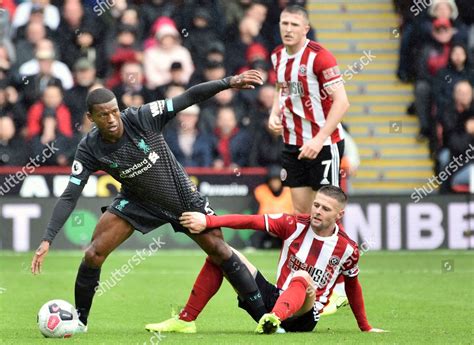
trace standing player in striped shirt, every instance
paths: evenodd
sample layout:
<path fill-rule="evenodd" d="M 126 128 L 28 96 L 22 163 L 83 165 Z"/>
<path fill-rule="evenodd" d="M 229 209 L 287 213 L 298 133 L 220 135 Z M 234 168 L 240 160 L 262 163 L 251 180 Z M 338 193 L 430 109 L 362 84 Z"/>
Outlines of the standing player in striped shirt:
<path fill-rule="evenodd" d="M 287 7 L 282 11 L 280 19 L 280 32 L 283 44 L 274 49 L 271 55 L 272 62 L 277 76 L 275 99 L 269 119 L 269 128 L 276 133 L 282 134 L 285 145 L 282 154 L 282 165 L 285 170 L 282 177 L 284 184 L 290 187 L 295 213 L 308 213 L 316 192 L 322 185 L 339 185 L 340 160 L 344 149 L 344 142 L 340 122 L 350 105 L 344 87 L 344 83 L 334 56 L 321 45 L 305 37 L 310 28 L 308 15 L 305 9 L 297 5 Z"/>
<path fill-rule="evenodd" d="M 371 327 L 367 320 L 361 286 L 357 278 L 359 273 L 358 263 L 359 257 L 358 247 L 336 223 L 343 215 L 347 197 L 339 187 L 325 186 L 318 191 L 312 205 L 311 215 L 307 214 L 289 215 L 282 214 L 272 215 L 243 215 L 209 216 L 195 212 L 185 212 L 180 219 L 182 225 L 194 233 L 199 233 L 207 228 L 226 227 L 237 229 L 253 229 L 267 232 L 283 240 L 283 244 L 278 264 L 276 285 L 269 283 L 258 270 L 239 253 L 235 251 L 247 265 L 254 276 L 263 298 L 265 305 L 269 313 L 262 316 L 256 329 L 256 333 L 274 333 L 280 325 L 287 331 L 302 332 L 311 332 L 328 303 L 338 277 L 343 276 L 350 305 L 361 331 L 382 332 L 382 330 Z M 255 317 L 247 304 L 239 298 L 239 306 Z"/>
<path fill-rule="evenodd" d="M 280 33 L 283 44 L 275 48 L 271 55 L 273 66 L 277 76 L 275 97 L 269 120 L 269 128 L 277 134 L 282 134 L 284 145 L 281 158 L 283 168 L 281 176 L 284 184 L 290 188 L 295 213 L 310 213 L 310 206 L 315 197 L 315 193 L 321 186 L 330 185 L 339 186 L 340 172 L 340 163 L 344 150 L 344 141 L 341 122 L 349 107 L 349 103 L 340 71 L 334 56 L 320 44 L 310 40 L 306 36 L 310 28 L 307 10 L 296 5 L 283 9 L 280 18 Z M 326 314 L 334 313 L 338 307 L 347 303 L 343 285 L 340 281 Z"/>

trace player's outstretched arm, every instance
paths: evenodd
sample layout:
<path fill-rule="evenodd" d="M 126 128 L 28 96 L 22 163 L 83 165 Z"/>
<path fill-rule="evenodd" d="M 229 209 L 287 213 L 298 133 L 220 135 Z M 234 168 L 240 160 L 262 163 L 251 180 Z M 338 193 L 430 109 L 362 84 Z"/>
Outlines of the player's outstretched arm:
<path fill-rule="evenodd" d="M 357 276 L 353 277 L 344 276 L 345 288 L 346 294 L 353 313 L 357 321 L 359 327 L 361 331 L 378 333 L 383 332 L 387 332 L 381 329 L 374 328 L 369 324 L 367 319 L 362 291 L 360 283 Z"/>
<path fill-rule="evenodd" d="M 264 216 L 260 215 L 235 215 L 213 216 L 206 215 L 198 212 L 184 212 L 179 219 L 181 225 L 189 229 L 191 233 L 197 234 L 207 229 L 210 229 L 222 227 L 226 227 L 236 229 L 251 229 L 265 231 L 266 229 Z"/>
<path fill-rule="evenodd" d="M 219 80 L 210 81 L 198 84 L 190 88 L 180 95 L 172 98 L 172 102 L 174 111 L 176 113 L 192 105 L 203 101 L 228 88 L 247 89 L 254 89 L 256 85 L 263 85 L 263 80 L 261 74 L 255 70 L 248 70 L 239 75 L 227 77 L 223 79 Z"/>
<path fill-rule="evenodd" d="M 42 264 L 49 250 L 50 245 L 59 231 L 63 226 L 76 206 L 77 201 L 80 196 L 84 186 L 79 186 L 69 182 L 69 183 L 65 190 L 57 202 L 54 208 L 53 213 L 49 222 L 41 243 L 40 244 L 33 257 L 31 265 L 31 271 L 33 274 L 37 274 L 41 273 Z"/>

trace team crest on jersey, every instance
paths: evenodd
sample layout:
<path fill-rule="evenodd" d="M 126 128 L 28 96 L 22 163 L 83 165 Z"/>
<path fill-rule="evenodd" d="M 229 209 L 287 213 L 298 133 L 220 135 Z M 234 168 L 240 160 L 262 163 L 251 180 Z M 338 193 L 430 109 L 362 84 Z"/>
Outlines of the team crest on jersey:
<path fill-rule="evenodd" d="M 307 68 L 306 65 L 303 64 L 302 66 L 301 64 L 298 71 L 300 76 L 306 76 L 307 72 Z"/>
<path fill-rule="evenodd" d="M 333 266 L 337 266 L 339 264 L 340 260 L 340 258 L 338 256 L 334 255 L 329 259 L 329 265 Z"/>

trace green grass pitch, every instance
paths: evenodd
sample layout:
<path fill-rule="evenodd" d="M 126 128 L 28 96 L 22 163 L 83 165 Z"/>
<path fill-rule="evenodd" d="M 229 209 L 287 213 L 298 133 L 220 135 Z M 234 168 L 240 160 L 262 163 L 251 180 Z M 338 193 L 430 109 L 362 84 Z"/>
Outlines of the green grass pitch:
<path fill-rule="evenodd" d="M 53 251 L 47 257 L 43 273 L 39 276 L 32 276 L 28 270 L 32 253 L 22 254 L 0 251 L 0 344 L 57 344 L 61 343 L 102 344 L 347 344 L 474 344 L 474 253 L 466 251 L 397 252 L 369 252 L 360 258 L 361 278 L 369 320 L 372 326 L 387 329 L 391 333 L 379 334 L 367 334 L 359 331 L 349 307 L 342 308 L 335 315 L 323 317 L 312 334 L 253 335 L 255 324 L 245 312 L 237 308 L 235 294 L 226 281 L 197 321 L 198 333 L 193 335 L 165 334 L 161 338 L 144 330 L 145 323 L 161 321 L 169 317 L 172 309 L 183 306 L 205 255 L 197 250 L 180 251 L 160 250 L 136 266 L 111 289 L 95 299 L 89 321 L 89 332 L 66 339 L 44 339 L 37 329 L 36 314 L 42 304 L 51 299 L 59 298 L 73 302 L 73 287 L 77 268 L 81 258 L 81 252 Z M 270 281 L 274 281 L 278 254 L 275 250 L 246 254 Z M 134 255 L 133 251 L 117 251 L 108 258 L 102 270 L 102 280 L 110 278 L 112 273 Z"/>

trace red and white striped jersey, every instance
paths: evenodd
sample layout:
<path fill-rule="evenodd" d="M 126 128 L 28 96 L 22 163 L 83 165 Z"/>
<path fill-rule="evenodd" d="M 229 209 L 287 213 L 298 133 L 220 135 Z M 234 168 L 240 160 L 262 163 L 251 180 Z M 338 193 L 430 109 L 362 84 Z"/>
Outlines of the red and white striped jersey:
<path fill-rule="evenodd" d="M 334 84 L 344 82 L 335 58 L 331 53 L 318 43 L 307 39 L 303 48 L 294 55 L 289 55 L 283 45 L 278 46 L 271 54 L 272 64 L 277 76 L 277 84 L 280 89 L 279 104 L 281 112 L 283 129 L 283 139 L 286 144 L 301 146 L 314 137 L 325 124 L 332 102 L 325 88 L 338 87 Z M 325 146 L 342 141 L 343 137 L 341 123 L 324 143 Z"/>
<path fill-rule="evenodd" d="M 279 260 L 277 272 L 277 287 L 283 290 L 287 288 L 295 272 L 299 270 L 306 270 L 313 279 L 316 289 L 316 307 L 320 314 L 327 304 L 338 277 L 341 274 L 351 277 L 357 276 L 359 272 L 358 264 L 359 256 L 358 247 L 337 224 L 333 236 L 323 237 L 317 235 L 310 226 L 310 215 L 305 215 L 269 214 L 264 216 L 266 231 L 275 234 L 284 241 Z"/>

